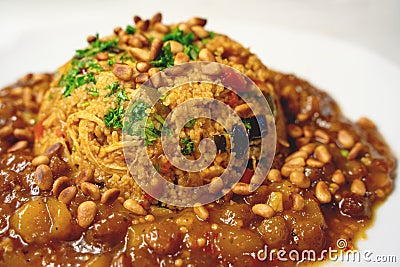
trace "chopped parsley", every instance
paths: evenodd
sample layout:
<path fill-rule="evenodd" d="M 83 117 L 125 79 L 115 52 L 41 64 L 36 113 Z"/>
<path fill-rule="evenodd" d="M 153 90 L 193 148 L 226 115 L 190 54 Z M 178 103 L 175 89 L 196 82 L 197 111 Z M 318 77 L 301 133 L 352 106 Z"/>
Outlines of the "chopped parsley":
<path fill-rule="evenodd" d="M 344 150 L 344 149 L 340 151 L 342 156 L 345 157 L 347 157 L 349 155 L 349 151 L 348 150 Z"/>
<path fill-rule="evenodd" d="M 104 121 L 106 126 L 110 128 L 119 129 L 117 128 L 122 128 L 122 122 L 125 111 L 123 107 L 124 106 L 120 106 L 115 109 L 109 109 L 108 113 L 104 116 Z"/>
<path fill-rule="evenodd" d="M 99 96 L 99 93 L 97 88 L 93 87 L 89 87 L 87 88 L 86 88 L 88 95 L 96 97 L 97 96 Z"/>
<path fill-rule="evenodd" d="M 62 92 L 65 98 L 66 97 L 70 96 L 72 91 L 77 88 L 85 84 L 91 83 L 96 84 L 96 80 L 94 74 L 102 70 L 101 66 L 98 63 L 96 59 L 82 59 L 80 60 L 72 60 L 71 65 L 72 65 L 68 72 L 62 76 L 58 84 L 58 86 L 62 87 Z"/>
<path fill-rule="evenodd" d="M 131 35 L 135 33 L 136 32 L 136 28 L 132 27 L 134 26 L 128 25 L 127 24 L 126 30 L 125 28 L 126 33 L 131 34 Z"/>
<path fill-rule="evenodd" d="M 189 155 L 193 154 L 194 150 L 194 144 L 192 140 L 188 137 L 186 138 L 181 138 L 180 140 L 180 144 L 184 145 L 183 146 L 181 150 L 182 154 L 185 155 Z"/>
<path fill-rule="evenodd" d="M 176 41 L 180 43 L 184 46 L 184 53 L 185 53 L 193 60 L 197 60 L 200 49 L 200 48 L 194 45 L 193 44 L 194 37 L 195 37 L 193 33 L 191 32 L 185 35 L 183 31 L 176 28 L 170 33 L 164 36 L 163 41 L 165 42 L 171 40 L 172 40 Z"/>
<path fill-rule="evenodd" d="M 174 61 L 173 54 L 171 50 L 170 44 L 168 43 L 167 45 L 163 46 L 161 51 L 158 56 L 154 61 L 150 61 L 152 65 L 161 69 L 162 69 L 174 66 Z"/>
<path fill-rule="evenodd" d="M 249 120 L 250 119 L 242 119 L 242 121 L 246 129 L 251 130 L 252 128 L 251 124 Z"/>
<path fill-rule="evenodd" d="M 131 56 L 127 54 L 129 53 L 125 52 L 120 56 L 120 61 L 123 63 L 127 61 L 135 62 L 134 58 Z"/>
<path fill-rule="evenodd" d="M 196 119 L 192 118 L 194 119 L 189 120 L 184 126 L 184 127 L 189 128 L 193 127 L 195 125 Z"/>
<path fill-rule="evenodd" d="M 75 58 L 77 59 L 81 59 L 87 57 L 91 57 L 101 52 L 108 51 L 119 51 L 118 46 L 118 44 L 119 38 L 115 38 L 111 40 L 105 41 L 100 41 L 99 35 L 97 33 L 96 35 L 96 39 L 94 42 L 90 43 L 88 47 L 84 49 L 82 49 L 76 50 Z"/>

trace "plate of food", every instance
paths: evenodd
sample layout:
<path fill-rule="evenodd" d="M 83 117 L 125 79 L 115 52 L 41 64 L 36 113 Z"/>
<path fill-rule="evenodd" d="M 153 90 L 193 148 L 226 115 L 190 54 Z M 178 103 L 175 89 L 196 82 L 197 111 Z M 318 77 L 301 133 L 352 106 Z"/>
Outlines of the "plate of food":
<path fill-rule="evenodd" d="M 123 26 L 104 25 L 112 30 L 87 35 L 85 45 L 76 38 L 56 47 L 66 59 L 58 63 L 34 54 L 45 36 L 68 29 L 70 25 L 49 26 L 32 33 L 32 58 L 42 58 L 36 70 L 30 62 L 32 73 L 24 75 L 14 70 L 22 61 L 10 53 L 10 47 L 18 47 L 18 34 L 0 42 L 2 58 L 13 64 L 2 79 L 4 89 L 0 90 L 0 199 L 0 266 L 290 266 L 314 264 L 394 263 L 399 260 L 395 250 L 395 227 L 400 218 L 394 212 L 399 192 L 395 186 L 398 125 L 393 125 L 395 87 L 399 85 L 400 72 L 395 66 L 359 48 L 329 38 L 302 33 L 215 21 L 215 27 L 202 17 L 189 17 L 182 21 L 163 22 L 162 14 L 158 13 L 148 18 L 134 16 L 133 21 Z M 181 168 L 177 159 L 164 149 L 164 138 L 176 137 L 176 143 L 168 141 L 190 168 Z M 231 120 L 228 111 L 214 110 L 216 102 L 193 102 L 200 99 L 222 103 L 239 121 Z M 191 165 L 213 150 L 213 159 L 201 168 Z M 191 103 L 181 115 L 169 115 L 186 102 Z M 204 139 L 212 140 L 215 149 L 204 149 Z M 228 174 L 232 160 L 240 161 Z M 138 97 L 143 92 L 153 105 Z M 366 241 L 359 242 L 370 226 Z M 7 79 L 21 75 L 14 83 Z M 189 195 L 182 188 L 194 189 Z M 260 40 L 260 32 L 268 33 Z"/>

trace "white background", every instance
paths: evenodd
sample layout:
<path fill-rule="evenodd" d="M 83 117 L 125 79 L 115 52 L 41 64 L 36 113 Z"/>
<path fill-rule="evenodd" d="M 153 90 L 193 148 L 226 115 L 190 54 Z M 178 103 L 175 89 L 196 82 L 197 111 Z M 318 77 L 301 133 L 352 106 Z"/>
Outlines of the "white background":
<path fill-rule="evenodd" d="M 398 156 L 400 151 L 400 133 L 398 101 L 400 94 L 400 1 L 376 0 L 305 0 L 261 1 L 250 0 L 230 1 L 226 0 L 184 1 L 149 0 L 111 1 L 98 0 L 82 1 L 73 0 L 65 1 L 46 0 L 36 1 L 8 1 L 0 0 L 0 88 L 10 83 L 27 72 L 52 72 L 74 54 L 74 50 L 85 46 L 86 36 L 98 32 L 102 35 L 110 34 L 114 26 L 124 26 L 132 22 L 133 15 L 138 14 L 144 17 L 148 17 L 161 10 L 166 22 L 183 21 L 193 16 L 208 17 L 207 29 L 225 33 L 249 47 L 261 58 L 266 65 L 286 72 L 290 72 L 305 78 L 331 94 L 340 104 L 345 114 L 352 119 L 365 115 L 373 119 L 377 124 Z M 386 255 L 395 254 L 400 262 L 400 250 L 398 243 L 400 239 L 399 191 L 397 188 L 389 201 L 379 208 L 375 225 L 368 233 L 368 241 L 359 243 L 361 251 L 368 249 L 377 254 Z M 380 266 L 375 263 L 368 266 Z"/>

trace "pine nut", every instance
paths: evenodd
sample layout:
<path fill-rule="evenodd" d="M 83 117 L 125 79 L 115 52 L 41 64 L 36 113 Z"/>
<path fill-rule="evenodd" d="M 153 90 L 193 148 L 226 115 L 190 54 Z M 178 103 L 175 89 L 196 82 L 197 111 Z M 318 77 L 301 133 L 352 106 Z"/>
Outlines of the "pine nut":
<path fill-rule="evenodd" d="M 294 158 L 289 161 L 285 163 L 285 166 L 294 166 L 298 167 L 299 166 L 303 167 L 305 166 L 305 162 L 304 158 L 300 157 L 296 158 Z"/>
<path fill-rule="evenodd" d="M 127 81 L 131 79 L 133 74 L 133 69 L 128 65 L 119 63 L 115 63 L 112 71 L 114 75 L 118 78 L 122 80 Z"/>
<path fill-rule="evenodd" d="M 209 187 L 209 192 L 214 194 L 220 192 L 222 189 L 224 185 L 223 180 L 219 177 L 213 177 L 211 181 Z"/>
<path fill-rule="evenodd" d="M 129 52 L 136 60 L 141 61 L 145 61 L 147 62 L 154 59 L 150 59 L 150 52 L 141 48 L 133 47 L 134 48 L 130 48 Z M 153 41 L 154 43 L 154 40 Z"/>
<path fill-rule="evenodd" d="M 176 53 L 183 52 L 184 50 L 184 48 L 182 44 L 176 41 L 170 40 L 172 41 L 168 41 L 164 43 L 164 46 L 168 45 L 169 43 L 171 51 L 174 54 L 178 54 Z"/>
<path fill-rule="evenodd" d="M 209 33 L 201 26 L 199 25 L 195 25 L 191 27 L 190 28 L 195 35 L 199 38 L 201 39 L 205 38 L 209 36 Z"/>
<path fill-rule="evenodd" d="M 89 167 L 84 167 L 79 173 L 76 178 L 75 181 L 76 184 L 79 185 L 83 182 L 91 182 L 93 181 L 93 177 L 94 175 L 93 170 Z"/>
<path fill-rule="evenodd" d="M 314 136 L 316 140 L 317 141 L 318 141 L 325 144 L 329 143 L 330 139 L 329 135 L 323 130 L 319 129 L 318 129 L 314 132 Z"/>
<path fill-rule="evenodd" d="M 297 138 L 295 142 L 297 147 L 301 147 L 307 145 L 311 140 L 311 138 L 307 137 L 299 137 L 301 138 Z"/>
<path fill-rule="evenodd" d="M 329 163 L 331 161 L 332 157 L 330 153 L 326 147 L 322 145 L 319 145 L 315 150 L 315 155 L 318 160 L 324 163 Z"/>
<path fill-rule="evenodd" d="M 60 153 L 63 146 L 60 142 L 58 142 L 48 147 L 45 152 L 44 155 L 48 156 L 50 158 L 55 155 L 59 155 L 59 153 Z"/>
<path fill-rule="evenodd" d="M 94 184 L 88 182 L 84 182 L 80 184 L 80 188 L 81 188 L 83 194 L 90 197 L 92 200 L 96 200 L 100 199 L 100 191 L 98 187 Z"/>
<path fill-rule="evenodd" d="M 147 72 L 149 69 L 150 65 L 146 62 L 137 62 L 136 67 L 136 69 L 140 72 Z"/>
<path fill-rule="evenodd" d="M 302 131 L 301 127 L 300 127 L 297 125 L 293 124 L 289 124 L 287 127 L 288 134 L 293 138 L 298 138 L 302 136 L 303 135 L 303 131 Z"/>
<path fill-rule="evenodd" d="M 345 177 L 341 170 L 339 169 L 335 171 L 332 176 L 332 182 L 336 183 L 336 184 L 340 185 L 345 183 Z"/>
<path fill-rule="evenodd" d="M 272 207 L 267 204 L 257 204 L 252 207 L 252 209 L 253 213 L 260 216 L 268 219 L 273 217 L 275 213 L 275 212 Z"/>
<path fill-rule="evenodd" d="M 334 195 L 337 191 L 338 189 L 339 191 L 340 187 L 338 184 L 334 183 L 330 183 L 329 186 L 329 190 L 332 195 Z"/>
<path fill-rule="evenodd" d="M 153 24 L 158 23 L 162 21 L 162 14 L 158 12 L 158 13 L 155 14 L 150 20 L 150 25 L 155 25 Z"/>
<path fill-rule="evenodd" d="M 351 188 L 350 187 L 351 192 L 355 194 L 360 196 L 364 196 L 365 195 L 367 190 L 366 191 L 366 187 L 364 183 L 360 179 L 356 179 L 352 181 Z"/>
<path fill-rule="evenodd" d="M 315 194 L 320 203 L 325 204 L 331 202 L 332 197 L 328 187 L 326 183 L 322 181 L 321 181 L 317 183 L 315 190 Z"/>
<path fill-rule="evenodd" d="M 52 192 L 54 196 L 58 197 L 61 192 L 66 188 L 71 185 L 71 182 L 69 178 L 65 176 L 62 176 L 58 178 L 54 181 L 52 188 Z"/>
<path fill-rule="evenodd" d="M 304 203 L 304 199 L 301 195 L 296 193 L 292 193 L 291 195 L 292 205 L 292 209 L 296 211 L 300 211 L 303 210 L 305 204 Z"/>
<path fill-rule="evenodd" d="M 306 152 L 309 155 L 311 155 L 314 151 L 317 145 L 314 143 L 311 143 L 307 144 L 299 148 L 301 149 L 298 150 Z"/>
<path fill-rule="evenodd" d="M 148 73 L 140 73 L 139 75 L 135 77 L 135 82 L 138 83 L 146 83 L 144 82 L 148 81 L 149 77 Z"/>
<path fill-rule="evenodd" d="M 48 157 L 44 155 L 42 155 L 35 157 L 32 161 L 32 166 L 34 166 L 35 167 L 43 164 L 44 165 L 48 165 L 50 161 Z"/>
<path fill-rule="evenodd" d="M 155 23 L 153 27 L 154 27 L 154 30 L 160 33 L 161 33 L 165 34 L 169 32 L 169 30 L 168 26 L 165 25 L 159 22 L 158 22 L 156 23 Z"/>
<path fill-rule="evenodd" d="M 355 142 L 354 137 L 346 130 L 340 130 L 338 133 L 338 140 L 341 145 L 344 149 L 349 149 L 353 147 Z"/>
<path fill-rule="evenodd" d="M 152 68 L 151 68 L 148 70 L 148 74 L 150 78 L 151 77 L 156 74 L 159 73 L 159 69 L 154 67 Z"/>
<path fill-rule="evenodd" d="M 281 174 L 286 177 L 289 177 L 292 172 L 299 172 L 303 173 L 304 171 L 304 167 L 300 166 L 284 165 L 281 170 Z"/>
<path fill-rule="evenodd" d="M 17 139 L 21 140 L 25 140 L 32 141 L 33 139 L 33 134 L 30 130 L 26 129 L 20 129 L 16 128 L 18 129 L 14 129 L 13 134 Z"/>
<path fill-rule="evenodd" d="M 106 204 L 111 204 L 118 198 L 120 194 L 120 190 L 115 188 L 111 188 L 113 189 L 107 189 L 109 190 L 105 191 L 101 197 L 101 203 Z"/>
<path fill-rule="evenodd" d="M 277 169 L 270 169 L 267 176 L 267 179 L 272 182 L 278 182 L 282 180 L 282 176 L 280 171 Z"/>
<path fill-rule="evenodd" d="M 241 195 L 249 195 L 250 193 L 250 185 L 246 183 L 240 182 L 238 182 L 233 186 L 232 191 L 234 194 Z"/>
<path fill-rule="evenodd" d="M 48 190 L 52 187 L 53 183 L 53 175 L 51 170 L 49 166 L 45 165 L 41 164 L 43 165 L 39 165 L 36 169 L 34 177 L 35 182 L 40 189 L 43 190 Z"/>
<path fill-rule="evenodd" d="M 347 160 L 352 160 L 356 158 L 357 158 L 357 157 L 360 153 L 362 151 L 363 147 L 362 143 L 359 142 L 358 141 L 350 151 L 347 157 Z"/>
<path fill-rule="evenodd" d="M 306 161 L 307 166 L 314 168 L 320 168 L 324 166 L 324 163 L 320 161 L 310 158 Z"/>
<path fill-rule="evenodd" d="M 189 62 L 190 59 L 188 55 L 182 52 L 180 52 L 176 54 L 174 61 L 174 65 L 178 65 L 184 63 Z"/>
<path fill-rule="evenodd" d="M 357 124 L 361 125 L 362 127 L 372 129 L 376 129 L 376 125 L 369 119 L 365 117 L 361 117 L 357 122 Z"/>
<path fill-rule="evenodd" d="M 7 126 L 2 127 L 0 130 L 0 138 L 4 138 L 12 134 L 13 133 L 13 129 L 12 127 L 7 125 Z"/>
<path fill-rule="evenodd" d="M 202 49 L 201 49 L 198 56 L 200 61 L 215 62 L 215 58 L 213 54 L 209 49 L 205 48 L 204 48 Z"/>
<path fill-rule="evenodd" d="M 307 178 L 303 172 L 295 171 L 291 173 L 289 178 L 292 183 L 300 188 L 301 188 L 305 189 L 310 187 L 311 183 L 310 179 L 308 177 Z"/>
<path fill-rule="evenodd" d="M 147 215 L 147 213 L 146 211 L 136 200 L 132 199 L 128 199 L 124 201 L 123 206 L 128 210 L 137 215 L 141 215 L 143 216 Z"/>
<path fill-rule="evenodd" d="M 190 29 L 190 28 L 186 23 L 182 23 L 178 25 L 178 29 L 182 31 L 183 31 L 183 32 L 185 35 L 189 33 Z"/>
<path fill-rule="evenodd" d="M 193 17 L 191 18 L 185 23 L 189 26 L 199 25 L 200 26 L 205 26 L 207 22 L 207 20 L 202 18 L 197 17 Z"/>
<path fill-rule="evenodd" d="M 248 118 L 253 117 L 253 113 L 250 107 L 247 103 L 246 103 L 238 105 L 234 109 L 236 113 L 237 113 L 240 118 Z"/>
<path fill-rule="evenodd" d="M 288 156 L 285 160 L 285 162 L 288 162 L 292 160 L 293 159 L 297 158 L 301 158 L 306 159 L 308 156 L 307 152 L 303 151 L 297 151 L 293 153 Z"/>
<path fill-rule="evenodd" d="M 9 148 L 8 148 L 7 152 L 9 153 L 14 152 L 21 150 L 22 150 L 28 147 L 28 141 L 24 140 L 20 141 L 19 141 L 14 144 Z"/>
<path fill-rule="evenodd" d="M 310 126 L 304 126 L 303 129 L 304 137 L 311 138 L 313 136 L 313 132 Z"/>
<path fill-rule="evenodd" d="M 150 61 L 155 59 L 158 55 L 161 49 L 163 44 L 162 40 L 158 38 L 154 38 L 154 39 L 151 44 L 149 56 L 149 59 Z M 146 61 L 148 60 L 143 60 Z"/>
<path fill-rule="evenodd" d="M 205 207 L 200 204 L 195 204 L 193 208 L 194 209 L 194 213 L 198 216 L 197 217 L 203 221 L 207 220 L 209 216 L 209 212 L 208 211 Z"/>
<path fill-rule="evenodd" d="M 86 228 L 90 226 L 93 222 L 97 212 L 97 208 L 96 204 L 92 201 L 85 201 L 78 206 L 77 213 L 78 225 L 83 228 Z"/>
<path fill-rule="evenodd" d="M 138 21 L 136 24 L 136 26 L 137 30 L 145 32 L 145 30 L 146 32 L 150 24 L 149 20 L 140 20 L 142 21 Z"/>
<path fill-rule="evenodd" d="M 58 197 L 58 200 L 62 202 L 67 205 L 74 199 L 77 193 L 77 188 L 74 186 L 69 186 L 61 191 Z"/>

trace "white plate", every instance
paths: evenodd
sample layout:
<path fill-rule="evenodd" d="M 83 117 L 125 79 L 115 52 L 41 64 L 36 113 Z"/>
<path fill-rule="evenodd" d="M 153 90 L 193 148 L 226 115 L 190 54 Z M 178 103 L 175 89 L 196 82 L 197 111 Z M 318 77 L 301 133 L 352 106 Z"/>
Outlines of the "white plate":
<path fill-rule="evenodd" d="M 367 116 L 374 120 L 397 155 L 400 151 L 400 126 L 397 120 L 400 91 L 400 70 L 393 64 L 362 48 L 328 37 L 270 27 L 256 23 L 229 21 L 226 17 L 209 17 L 208 29 L 223 32 L 240 41 L 258 55 L 266 65 L 281 71 L 293 73 L 308 80 L 315 85 L 329 92 L 338 102 L 347 116 L 354 120 L 361 116 Z M 147 6 L 139 5 L 136 10 L 120 8 L 108 4 L 107 10 L 76 7 L 66 11 L 39 18 L 31 23 L 21 16 L 10 25 L 1 25 L 0 54 L 0 86 L 5 86 L 28 72 L 53 71 L 72 56 L 75 49 L 85 46 L 85 36 L 99 31 L 103 35 L 110 34 L 114 25 L 126 25 L 134 12 L 149 15 L 156 12 Z M 400 262 L 400 253 L 398 247 L 400 218 L 398 204 L 400 192 L 397 186 L 388 201 L 381 206 L 375 214 L 376 221 L 373 226 L 367 233 L 367 240 L 359 242 L 360 252 L 372 251 L 374 255 L 395 255 Z M 189 18 L 190 14 L 184 16 L 168 5 L 156 8 L 165 12 L 167 21 Z M 354 263 L 346 263 L 340 266 L 354 266 Z M 369 265 L 376 266 L 376 262 Z"/>

